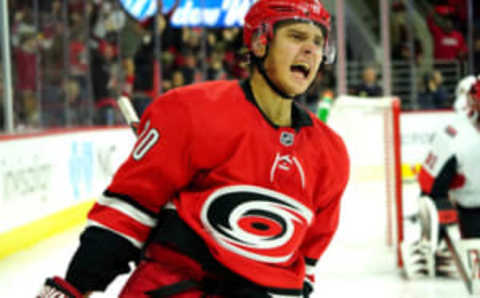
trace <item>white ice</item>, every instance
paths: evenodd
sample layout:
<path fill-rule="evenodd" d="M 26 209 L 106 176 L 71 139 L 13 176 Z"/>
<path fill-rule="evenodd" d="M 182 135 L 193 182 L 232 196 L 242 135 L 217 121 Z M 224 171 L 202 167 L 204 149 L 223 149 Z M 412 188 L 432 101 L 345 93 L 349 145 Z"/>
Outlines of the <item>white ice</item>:
<path fill-rule="evenodd" d="M 342 205 L 341 219 L 338 231 L 329 247 L 317 265 L 316 290 L 312 298 L 355 298 L 359 297 L 378 298 L 465 298 L 470 297 L 460 279 L 428 279 L 408 281 L 401 276 L 400 271 L 395 265 L 394 251 L 385 245 L 385 207 L 382 196 L 375 185 L 354 186 L 350 187 L 345 196 Z M 44 241 L 26 250 L 17 253 L 0 261 L 0 298 L 35 297 L 45 278 L 54 275 L 64 275 L 69 260 L 77 246 L 82 227 L 78 227 Z M 122 285 L 128 276 L 124 275 L 116 279 L 106 292 L 91 295 L 95 298 L 108 297 L 117 297 Z"/>

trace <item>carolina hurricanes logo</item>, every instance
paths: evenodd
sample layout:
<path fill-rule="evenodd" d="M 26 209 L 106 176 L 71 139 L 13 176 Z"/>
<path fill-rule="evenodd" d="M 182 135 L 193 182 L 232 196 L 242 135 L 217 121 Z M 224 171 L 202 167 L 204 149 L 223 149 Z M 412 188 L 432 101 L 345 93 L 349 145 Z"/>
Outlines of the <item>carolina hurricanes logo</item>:
<path fill-rule="evenodd" d="M 201 219 L 204 225 L 218 243 L 227 249 L 245 257 L 259 261 L 274 263 L 284 262 L 290 259 L 295 250 L 299 247 L 305 233 L 313 218 L 311 210 L 294 199 L 283 194 L 268 189 L 245 185 L 240 185 L 221 188 L 210 195 L 202 208 Z"/>

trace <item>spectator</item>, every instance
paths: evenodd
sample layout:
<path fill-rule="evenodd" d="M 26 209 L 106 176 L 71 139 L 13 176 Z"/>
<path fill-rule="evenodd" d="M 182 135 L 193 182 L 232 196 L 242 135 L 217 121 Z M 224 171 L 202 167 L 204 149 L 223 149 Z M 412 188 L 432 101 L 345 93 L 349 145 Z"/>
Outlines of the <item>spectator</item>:
<path fill-rule="evenodd" d="M 467 31 L 468 17 L 468 9 L 467 0 L 446 0 L 447 4 L 453 9 L 453 14 L 455 17 L 457 26 L 464 35 Z"/>
<path fill-rule="evenodd" d="M 51 76 L 45 76 L 45 78 L 42 82 L 42 91 L 41 95 L 42 99 L 42 117 L 41 122 L 43 126 L 51 128 L 56 128 L 64 126 L 66 124 L 65 101 L 65 90 L 61 88 L 63 78 L 60 76 L 53 75 Z"/>
<path fill-rule="evenodd" d="M 466 58 L 468 49 L 466 43 L 462 34 L 455 26 L 453 15 L 453 8 L 447 5 L 437 5 L 433 7 L 423 2 L 419 2 L 428 10 L 427 23 L 434 40 L 434 58 L 438 60 L 462 60 Z"/>
<path fill-rule="evenodd" d="M 401 1 L 397 1 L 392 4 L 391 38 L 392 60 L 398 60 L 409 61 L 412 54 L 410 47 L 410 39 L 409 34 L 413 34 L 413 59 L 418 65 L 421 63 L 424 56 L 424 50 L 419 36 L 415 32 L 414 24 L 409 25 L 405 4 Z M 412 29 L 408 29 L 410 25 Z"/>
<path fill-rule="evenodd" d="M 134 84 L 136 79 L 135 73 L 136 75 L 135 57 L 140 50 L 144 42 L 144 38 L 148 36 L 147 30 L 143 27 L 141 23 L 129 17 L 124 28 L 121 32 L 122 37 L 120 40 L 119 50 L 122 61 L 122 65 L 124 76 L 122 86 L 122 94 L 127 96 L 132 99 L 132 102 L 138 114 L 141 115 L 150 102 L 150 98 L 146 98 L 143 96 L 139 97 L 135 97 L 133 93 Z M 144 80 L 146 78 L 136 78 Z"/>
<path fill-rule="evenodd" d="M 353 93 L 358 96 L 363 97 L 375 97 L 382 96 L 383 92 L 382 88 L 378 83 L 378 78 L 376 69 L 372 66 L 368 66 L 363 70 L 362 77 L 362 83 L 354 88 Z"/>
<path fill-rule="evenodd" d="M 195 55 L 196 55 L 200 52 L 201 48 L 201 34 L 200 29 L 195 28 L 193 29 L 188 27 L 184 27 L 183 29 L 182 27 L 182 48 L 187 50 L 191 52 Z M 182 64 L 182 62 L 179 63 Z"/>
<path fill-rule="evenodd" d="M 207 71 L 206 79 L 209 80 L 214 80 L 227 79 L 227 74 L 224 68 L 223 63 L 223 57 L 224 53 L 220 50 L 215 50 L 211 55 L 209 59 L 209 65 Z"/>
<path fill-rule="evenodd" d="M 418 102 L 421 109 L 434 109 L 449 108 L 449 97 L 447 92 L 443 84 L 443 76 L 440 71 L 436 70 L 424 76 L 424 90 L 418 97 Z"/>
<path fill-rule="evenodd" d="M 237 78 L 246 78 L 248 75 L 245 70 L 247 70 L 242 65 L 244 59 L 242 58 L 244 49 L 242 45 L 242 36 L 238 28 L 226 28 L 221 31 L 221 38 L 224 48 L 224 66 L 230 77 Z"/>
<path fill-rule="evenodd" d="M 172 76 L 170 71 L 169 73 L 162 74 L 162 89 L 163 93 L 164 93 L 172 89 L 173 87 L 172 80 Z"/>
<path fill-rule="evenodd" d="M 16 79 L 16 89 L 19 93 L 19 104 L 18 109 L 21 123 L 25 125 L 30 126 L 34 126 L 39 124 L 38 103 L 36 98 L 37 78 L 38 71 L 37 66 L 37 55 L 38 43 L 36 33 L 32 32 L 22 33 L 19 39 L 19 46 L 14 49 L 14 56 L 17 76 Z"/>
<path fill-rule="evenodd" d="M 202 81 L 202 74 L 199 70 L 199 67 L 197 57 L 191 50 L 187 49 L 184 51 L 183 58 L 184 63 L 181 67 L 181 71 L 183 72 L 184 82 L 185 85 L 191 84 L 193 83 Z"/>
<path fill-rule="evenodd" d="M 20 46 L 20 39 L 22 34 L 35 33 L 36 30 L 32 24 L 33 22 L 30 10 L 26 7 L 22 7 L 15 12 L 13 16 L 13 19 L 11 27 L 12 34 L 11 35 L 12 46 L 16 47 Z"/>
<path fill-rule="evenodd" d="M 102 40 L 95 49 L 92 49 L 90 57 L 91 59 L 91 70 L 95 107 L 94 123 L 100 125 L 112 125 L 118 123 L 118 112 L 116 109 L 116 102 L 114 98 L 115 93 L 114 88 L 114 79 L 112 75 L 112 68 L 113 60 L 116 55 L 116 49 L 113 45 Z"/>
<path fill-rule="evenodd" d="M 68 77 L 63 80 L 63 89 L 64 95 L 66 99 L 66 102 L 69 108 L 68 112 L 68 118 L 69 124 L 73 124 L 77 125 L 86 124 L 82 122 L 89 120 L 86 116 L 86 112 L 84 108 L 85 106 L 83 103 L 82 93 L 82 89 L 79 83 L 76 79 L 72 77 Z"/>
<path fill-rule="evenodd" d="M 475 31 L 473 43 L 473 47 L 474 53 L 473 52 L 474 64 L 474 72 L 476 73 L 480 72 L 480 28 L 479 28 Z"/>
<path fill-rule="evenodd" d="M 77 87 L 73 87 L 66 90 L 74 90 L 79 93 L 74 96 L 68 93 L 65 95 L 73 97 L 70 103 L 74 105 L 73 109 L 74 123 L 79 124 L 87 124 L 91 119 L 89 116 L 89 107 L 87 103 L 89 96 L 88 74 L 89 68 L 87 57 L 87 39 L 86 32 L 77 25 L 76 30 L 71 31 L 70 50 L 69 56 L 70 60 L 70 64 L 68 68 L 69 71 L 70 85 L 77 85 Z"/>
<path fill-rule="evenodd" d="M 92 10 L 92 14 L 90 16 L 90 20 L 92 32 L 92 35 L 98 38 L 111 41 L 112 36 L 116 36 L 118 32 L 122 30 L 126 26 L 127 18 L 122 10 L 115 8 L 109 0 L 102 1 L 94 1 L 94 6 Z"/>
<path fill-rule="evenodd" d="M 170 48 L 173 35 L 173 31 L 169 23 L 170 18 L 179 2 L 178 0 L 176 2 L 169 12 L 165 14 L 158 14 L 141 22 L 142 26 L 145 30 L 143 41 L 134 58 L 135 68 L 135 79 L 133 89 L 133 95 L 134 101 L 139 102 L 150 103 L 152 99 L 160 95 L 163 85 L 163 74 L 171 72 L 174 57 Z M 160 49 L 156 49 L 156 43 L 158 37 Z"/>
<path fill-rule="evenodd" d="M 185 81 L 184 79 L 183 72 L 180 70 L 175 70 L 172 74 L 172 81 L 171 79 L 172 84 L 171 88 L 173 89 L 174 88 L 180 87 L 185 85 Z"/>

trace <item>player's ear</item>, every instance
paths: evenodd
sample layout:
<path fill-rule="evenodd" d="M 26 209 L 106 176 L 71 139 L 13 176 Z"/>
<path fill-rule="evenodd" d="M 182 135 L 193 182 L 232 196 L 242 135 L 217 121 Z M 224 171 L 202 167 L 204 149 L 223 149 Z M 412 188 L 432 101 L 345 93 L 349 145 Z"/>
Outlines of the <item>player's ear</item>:
<path fill-rule="evenodd" d="M 257 57 L 262 58 L 264 57 L 266 53 L 267 43 L 267 39 L 264 33 L 253 37 L 252 46 L 252 50 L 253 54 Z"/>

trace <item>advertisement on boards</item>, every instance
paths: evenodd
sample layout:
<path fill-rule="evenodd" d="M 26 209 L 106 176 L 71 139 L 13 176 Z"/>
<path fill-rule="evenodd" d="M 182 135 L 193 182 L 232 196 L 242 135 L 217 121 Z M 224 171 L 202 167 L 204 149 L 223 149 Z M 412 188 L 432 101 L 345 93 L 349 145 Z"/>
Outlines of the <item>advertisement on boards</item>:
<path fill-rule="evenodd" d="M 0 141 L 0 233 L 10 229 L 43 217 L 85 201 L 97 198 L 109 183 L 113 174 L 119 166 L 127 157 L 136 139 L 128 128 L 121 129 L 107 129 L 82 132 L 59 134 Z"/>
<path fill-rule="evenodd" d="M 157 13 L 157 6 L 160 2 L 162 6 L 162 13 L 166 14 L 174 10 L 170 21 L 173 27 L 195 26 L 210 27 L 238 27 L 243 26 L 243 20 L 246 13 L 254 1 L 252 0 L 171 0 L 166 1 L 150 0 L 121 0 L 120 2 L 124 10 L 131 16 L 139 21 L 143 21 L 151 17 Z M 174 7 L 177 1 L 179 6 Z"/>

